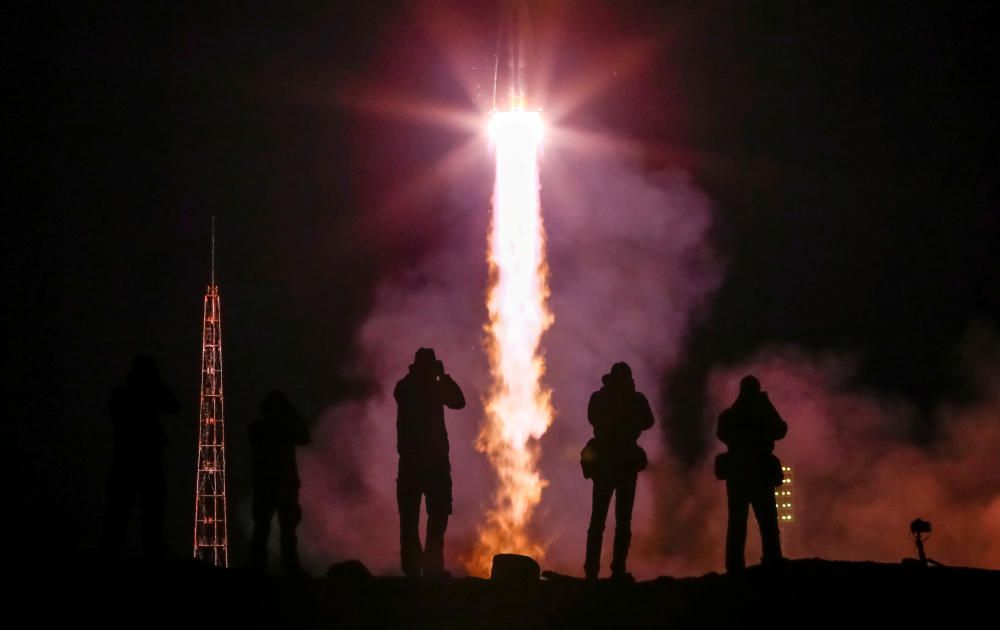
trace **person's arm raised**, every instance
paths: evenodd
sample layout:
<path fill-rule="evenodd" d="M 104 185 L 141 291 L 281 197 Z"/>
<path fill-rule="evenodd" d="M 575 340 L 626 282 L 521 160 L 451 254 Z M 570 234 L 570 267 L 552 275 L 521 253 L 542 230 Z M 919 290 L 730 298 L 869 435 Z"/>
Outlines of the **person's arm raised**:
<path fill-rule="evenodd" d="M 463 392 L 456 382 L 447 374 L 442 374 L 438 382 L 440 390 L 442 403 L 449 408 L 457 410 L 464 408 L 466 403 Z"/>
<path fill-rule="evenodd" d="M 638 428 L 642 431 L 646 430 L 652 427 L 654 423 L 654 417 L 647 398 L 641 393 L 637 393 L 637 414 Z"/>

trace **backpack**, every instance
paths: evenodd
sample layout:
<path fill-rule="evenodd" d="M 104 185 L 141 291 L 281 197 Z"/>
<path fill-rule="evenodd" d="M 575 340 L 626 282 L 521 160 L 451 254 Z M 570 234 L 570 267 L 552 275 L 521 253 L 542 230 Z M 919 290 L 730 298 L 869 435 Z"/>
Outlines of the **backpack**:
<path fill-rule="evenodd" d="M 771 486 L 779 486 L 783 484 L 784 480 L 784 473 L 782 465 L 778 457 L 772 453 L 767 456 L 760 464 L 762 464 L 760 471 Z M 714 464 L 714 472 L 717 479 L 724 481 L 730 479 L 733 473 L 734 463 L 730 452 L 725 452 L 717 455 Z"/>
<path fill-rule="evenodd" d="M 592 479 L 598 471 L 599 467 L 602 463 L 601 458 L 597 444 L 596 438 L 591 438 L 584 447 L 581 452 L 581 466 L 583 475 L 585 479 Z M 629 450 L 626 462 L 630 470 L 636 472 L 645 470 L 648 465 L 648 458 L 646 452 L 641 447 L 636 444 Z M 608 462 L 603 462 L 606 468 Z"/>
<path fill-rule="evenodd" d="M 584 479 L 592 479 L 596 471 L 597 464 L 599 457 L 596 445 L 596 438 L 591 438 L 584 447 L 581 452 L 581 458 L 580 462 Z"/>

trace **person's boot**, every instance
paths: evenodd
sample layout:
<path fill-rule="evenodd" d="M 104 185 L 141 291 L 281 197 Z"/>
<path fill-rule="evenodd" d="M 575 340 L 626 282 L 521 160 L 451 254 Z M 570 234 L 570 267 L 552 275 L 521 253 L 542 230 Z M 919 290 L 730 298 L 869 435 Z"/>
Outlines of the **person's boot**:
<path fill-rule="evenodd" d="M 283 534 L 281 538 L 281 549 L 282 567 L 283 573 L 287 576 L 303 576 L 305 573 L 301 567 L 299 556 L 297 550 L 297 536 L 294 534 Z"/>
<path fill-rule="evenodd" d="M 618 583 L 634 583 L 635 579 L 633 575 L 627 571 L 621 570 L 613 571 L 611 575 L 611 581 Z"/>
<path fill-rule="evenodd" d="M 451 576 L 444 568 L 444 537 L 449 519 L 448 514 L 437 513 L 428 513 L 423 559 L 423 577 L 438 579 Z"/>
<path fill-rule="evenodd" d="M 611 566 L 611 576 L 613 581 L 624 582 L 634 582 L 634 578 L 625 569 L 631 538 L 630 523 L 618 523 L 616 527 L 614 540 L 613 555 Z"/>
<path fill-rule="evenodd" d="M 264 575 L 267 571 L 267 533 L 262 531 L 258 526 L 254 531 L 251 542 L 250 559 L 250 568 L 251 572 Z"/>
<path fill-rule="evenodd" d="M 766 569 L 771 570 L 777 570 L 787 565 L 787 559 L 779 555 L 777 556 L 765 556 L 761 558 L 761 566 Z"/>
<path fill-rule="evenodd" d="M 586 545 L 586 555 L 584 568 L 585 576 L 588 581 L 595 581 L 599 578 L 601 553 L 603 538 L 603 529 L 599 530 L 592 528 L 588 530 Z"/>

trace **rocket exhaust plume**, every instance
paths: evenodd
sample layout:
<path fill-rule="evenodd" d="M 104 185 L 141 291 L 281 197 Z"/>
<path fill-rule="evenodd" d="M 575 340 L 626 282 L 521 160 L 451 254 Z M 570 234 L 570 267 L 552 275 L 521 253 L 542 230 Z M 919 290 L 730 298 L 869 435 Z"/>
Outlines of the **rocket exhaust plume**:
<path fill-rule="evenodd" d="M 539 348 L 542 335 L 554 320 L 547 306 L 548 292 L 545 240 L 539 200 L 539 163 L 542 135 L 541 113 L 523 110 L 523 79 L 517 71 L 512 78 L 510 111 L 494 111 L 489 124 L 490 138 L 495 154 L 496 171 L 488 257 L 491 281 L 487 301 L 489 318 L 486 343 L 492 380 L 485 404 L 485 420 L 475 447 L 486 454 L 499 479 L 485 523 L 479 527 L 477 543 L 466 565 L 471 574 L 488 575 L 493 555 L 500 553 L 523 553 L 539 559 L 544 555 L 544 546 L 533 539 L 527 528 L 546 484 L 538 471 L 539 441 L 554 419 L 549 392 L 541 383 L 545 368 Z M 516 71 L 524 65 L 521 23 L 526 19 L 516 11 L 511 22 L 511 58 Z"/>

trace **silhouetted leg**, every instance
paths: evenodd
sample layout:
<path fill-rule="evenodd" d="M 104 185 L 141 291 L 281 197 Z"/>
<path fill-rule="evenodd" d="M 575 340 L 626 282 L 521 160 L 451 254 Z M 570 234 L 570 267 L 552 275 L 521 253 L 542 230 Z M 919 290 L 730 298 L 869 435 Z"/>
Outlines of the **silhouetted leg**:
<path fill-rule="evenodd" d="M 423 570 L 425 576 L 437 576 L 444 573 L 444 562 L 443 558 L 444 538 L 449 516 L 452 512 L 452 485 L 450 466 L 446 463 L 433 472 L 433 477 L 429 481 L 426 495 L 427 523 L 423 560 Z"/>
<path fill-rule="evenodd" d="M 444 545 L 444 536 L 449 518 L 449 514 L 430 509 L 428 513 L 424 554 L 423 561 L 424 576 L 437 576 L 444 573 L 443 549 Z"/>
<path fill-rule="evenodd" d="M 136 491 L 134 484 L 125 475 L 114 470 L 108 480 L 108 508 L 105 521 L 101 547 L 102 555 L 107 559 L 117 559 L 120 555 L 125 538 L 129 518 Z"/>
<path fill-rule="evenodd" d="M 401 460 L 399 466 L 397 481 L 397 502 L 400 519 L 400 539 L 401 567 L 404 574 L 410 577 L 419 577 L 421 572 L 422 558 L 422 550 L 419 535 L 419 511 L 422 492 L 420 481 L 415 471 Z"/>
<path fill-rule="evenodd" d="M 166 494 L 166 479 L 159 475 L 152 475 L 145 480 L 141 490 L 142 524 L 141 528 L 143 555 L 146 560 L 155 561 L 161 560 L 163 556 L 163 529 L 164 505 Z"/>
<path fill-rule="evenodd" d="M 267 544 L 270 532 L 272 518 L 275 508 L 273 498 L 257 490 L 254 496 L 252 509 L 254 524 L 254 528 L 251 541 L 251 569 L 260 572 L 265 572 L 267 568 Z"/>
<path fill-rule="evenodd" d="M 594 482 L 592 494 L 592 510 L 590 522 L 587 534 L 586 555 L 584 568 L 587 578 L 596 578 L 599 574 L 603 534 L 614 486 L 610 480 L 594 478 Z"/>
<path fill-rule="evenodd" d="M 301 569 L 297 546 L 296 526 L 300 523 L 302 514 L 296 493 L 283 497 L 278 512 L 278 517 L 280 532 L 280 543 L 282 566 L 285 573 L 290 574 L 300 573 Z"/>
<path fill-rule="evenodd" d="M 726 482 L 728 505 L 728 524 L 726 542 L 726 566 L 727 572 L 739 571 L 745 568 L 744 550 L 745 546 L 749 501 L 744 490 L 730 480 Z"/>
<path fill-rule="evenodd" d="M 616 520 L 612 563 L 611 568 L 612 575 L 624 574 L 626 570 L 626 563 L 631 540 L 631 522 L 637 483 L 637 474 L 633 474 L 631 478 L 617 484 L 615 490 L 615 516 Z"/>
<path fill-rule="evenodd" d="M 762 562 L 766 564 L 774 563 L 782 559 L 780 540 L 780 534 L 777 517 L 777 510 L 773 487 L 763 484 L 758 488 L 753 489 L 752 504 L 760 532 L 762 548 Z"/>

